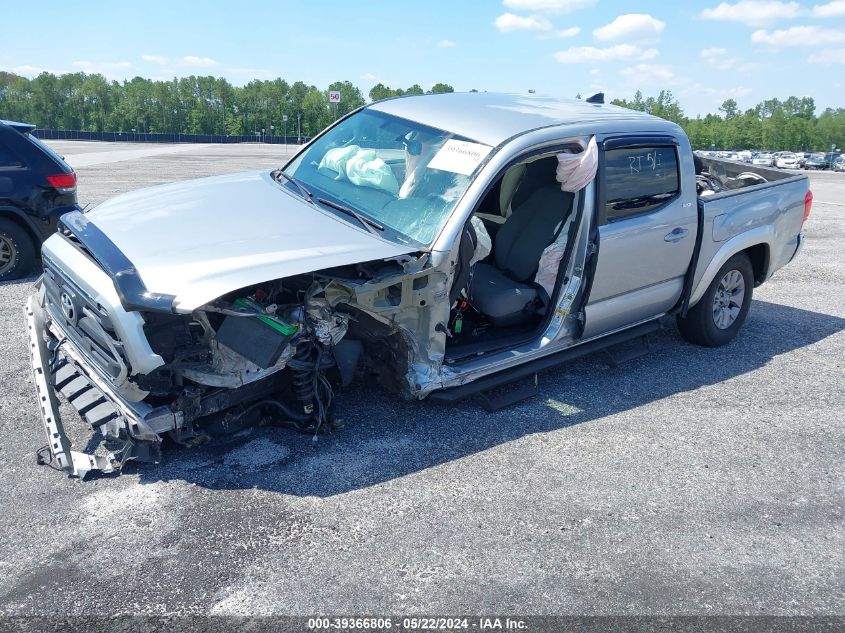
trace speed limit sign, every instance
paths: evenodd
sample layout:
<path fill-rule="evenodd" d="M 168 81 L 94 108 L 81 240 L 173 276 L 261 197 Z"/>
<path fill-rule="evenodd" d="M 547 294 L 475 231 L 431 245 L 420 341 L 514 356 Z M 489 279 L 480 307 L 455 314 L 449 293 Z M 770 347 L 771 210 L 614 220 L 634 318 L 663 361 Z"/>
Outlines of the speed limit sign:
<path fill-rule="evenodd" d="M 329 103 L 340 103 L 341 99 L 341 96 L 339 91 L 330 91 L 329 94 Z"/>

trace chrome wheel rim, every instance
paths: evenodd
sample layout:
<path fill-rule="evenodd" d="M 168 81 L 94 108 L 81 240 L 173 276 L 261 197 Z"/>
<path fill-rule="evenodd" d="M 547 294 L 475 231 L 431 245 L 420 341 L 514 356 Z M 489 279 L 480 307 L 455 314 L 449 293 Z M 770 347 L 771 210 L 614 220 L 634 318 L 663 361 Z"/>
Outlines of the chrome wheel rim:
<path fill-rule="evenodd" d="M 13 267 L 16 259 L 16 249 L 14 243 L 9 239 L 4 236 L 0 235 L 0 275 L 4 274 Z"/>
<path fill-rule="evenodd" d="M 733 325 L 741 311 L 745 293 L 745 284 L 743 275 L 738 270 L 731 270 L 726 273 L 721 280 L 717 289 L 713 304 L 713 318 L 715 326 L 722 330 L 727 329 Z"/>

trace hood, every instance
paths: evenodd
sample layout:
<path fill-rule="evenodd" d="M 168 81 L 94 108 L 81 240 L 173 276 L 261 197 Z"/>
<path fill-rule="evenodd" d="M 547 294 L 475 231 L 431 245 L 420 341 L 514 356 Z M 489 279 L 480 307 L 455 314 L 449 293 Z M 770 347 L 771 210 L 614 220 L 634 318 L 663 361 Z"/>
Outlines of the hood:
<path fill-rule="evenodd" d="M 249 172 L 174 183 L 140 190 L 118 196 L 103 203 L 85 215 L 131 262 L 149 292 L 174 296 L 174 308 L 181 312 L 191 311 L 229 292 L 248 285 L 328 268 L 407 254 L 418 249 L 385 240 L 351 224 L 330 212 L 311 205 L 277 183 L 268 172 Z"/>

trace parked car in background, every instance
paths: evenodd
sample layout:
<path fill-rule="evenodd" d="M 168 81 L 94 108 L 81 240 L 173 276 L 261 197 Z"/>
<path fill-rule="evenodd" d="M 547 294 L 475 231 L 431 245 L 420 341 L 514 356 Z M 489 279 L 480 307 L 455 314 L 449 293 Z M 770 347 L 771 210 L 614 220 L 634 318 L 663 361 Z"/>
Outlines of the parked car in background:
<path fill-rule="evenodd" d="M 834 161 L 832 166 L 832 170 L 836 172 L 845 172 L 845 156 L 841 156 Z"/>
<path fill-rule="evenodd" d="M 841 152 L 836 151 L 832 152 L 825 153 L 824 157 L 829 169 L 833 169 L 833 164 L 842 156 Z"/>
<path fill-rule="evenodd" d="M 775 165 L 777 168 L 784 169 L 799 169 L 799 159 L 797 155 L 789 153 L 782 153 L 777 159 Z"/>
<path fill-rule="evenodd" d="M 772 154 L 766 153 L 759 154 L 752 159 L 752 165 L 770 167 L 774 166 L 774 158 Z"/>
<path fill-rule="evenodd" d="M 825 155 L 821 154 L 814 154 L 805 160 L 804 169 L 809 170 L 826 170 L 829 166 L 827 161 Z"/>
<path fill-rule="evenodd" d="M 76 190 L 76 174 L 64 160 L 32 134 L 35 125 L 0 120 L 0 280 L 13 280 L 34 272 L 42 242 L 55 231 L 59 216 L 78 209 Z"/>

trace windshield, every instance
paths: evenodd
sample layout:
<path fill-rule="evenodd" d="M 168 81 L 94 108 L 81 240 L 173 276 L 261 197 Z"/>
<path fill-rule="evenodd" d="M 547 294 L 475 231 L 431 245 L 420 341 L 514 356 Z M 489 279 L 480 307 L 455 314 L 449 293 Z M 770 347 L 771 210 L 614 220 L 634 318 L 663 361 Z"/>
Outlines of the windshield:
<path fill-rule="evenodd" d="M 473 176 L 492 148 L 448 132 L 372 110 L 362 110 L 330 129 L 284 169 L 284 174 L 295 179 L 306 191 L 294 185 L 293 190 L 312 194 L 313 201 L 327 200 L 331 203 L 344 205 L 385 228 L 386 237 L 406 242 L 410 239 L 426 246 L 433 242 L 471 182 Z"/>

